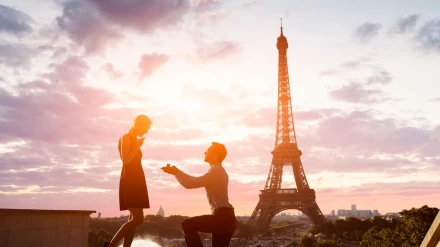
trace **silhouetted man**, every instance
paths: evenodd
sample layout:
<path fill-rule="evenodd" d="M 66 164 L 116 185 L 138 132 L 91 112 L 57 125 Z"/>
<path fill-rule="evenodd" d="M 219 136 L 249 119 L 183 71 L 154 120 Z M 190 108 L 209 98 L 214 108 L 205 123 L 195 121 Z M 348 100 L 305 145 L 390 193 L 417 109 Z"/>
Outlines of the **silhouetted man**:
<path fill-rule="evenodd" d="M 205 153 L 205 157 L 204 161 L 210 164 L 210 168 L 207 173 L 199 177 L 194 177 L 184 173 L 174 166 L 166 165 L 168 166 L 160 168 L 165 172 L 174 175 L 179 183 L 187 189 L 200 188 L 205 187 L 207 198 L 211 208 L 212 214 L 193 217 L 186 219 L 182 222 L 182 227 L 186 243 L 188 247 L 204 247 L 197 232 L 212 233 L 212 247 L 228 247 L 236 226 L 236 221 L 233 207 L 228 200 L 228 176 L 225 170 L 222 166 L 222 162 L 226 156 L 227 152 L 223 144 L 212 142 L 212 144 Z"/>

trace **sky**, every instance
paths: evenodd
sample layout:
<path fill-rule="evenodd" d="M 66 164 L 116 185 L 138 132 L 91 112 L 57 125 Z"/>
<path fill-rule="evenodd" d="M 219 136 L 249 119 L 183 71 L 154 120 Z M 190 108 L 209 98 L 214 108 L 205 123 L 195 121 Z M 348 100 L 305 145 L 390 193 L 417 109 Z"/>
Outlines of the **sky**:
<path fill-rule="evenodd" d="M 324 214 L 356 204 L 358 209 L 376 209 L 383 214 L 421 206 L 440 207 L 440 72 L 440 3 L 436 1 L 391 1 L 237 0 L 110 0 L 105 3 L 97 0 L 1 0 L 0 5 L 0 208 L 95 210 L 105 217 L 128 215 L 127 211 L 119 211 L 118 187 L 122 164 L 117 149 L 118 139 L 130 129 L 134 116 L 147 114 L 153 123 L 141 149 L 151 208 L 143 210 L 145 214 L 155 214 L 161 205 L 167 215 L 197 215 L 211 212 L 204 189 L 186 190 L 171 176 L 162 172 L 161 167 L 169 163 L 194 176 L 203 175 L 210 167 L 203 160 L 205 151 L 213 141 L 225 144 L 228 154 L 223 164 L 229 176 L 229 198 L 237 215 L 251 215 L 258 202 L 259 190 L 263 189 L 269 172 L 275 140 L 277 99 L 278 55 L 276 40 L 280 33 L 280 17 L 289 45 L 287 52 L 293 112 L 298 145 L 303 154 L 301 158 L 309 186 L 316 191 L 316 201 Z M 284 188 L 295 188 L 292 169 L 285 166 L 282 184 Z"/>

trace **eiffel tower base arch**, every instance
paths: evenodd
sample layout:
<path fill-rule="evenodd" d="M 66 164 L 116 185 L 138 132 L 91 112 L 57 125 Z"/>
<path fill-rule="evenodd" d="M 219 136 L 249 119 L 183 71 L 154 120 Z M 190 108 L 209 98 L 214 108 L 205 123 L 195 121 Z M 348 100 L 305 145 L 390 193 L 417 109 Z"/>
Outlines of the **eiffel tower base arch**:
<path fill-rule="evenodd" d="M 283 195 L 263 191 L 260 195 L 260 199 L 251 217 L 252 220 L 249 223 L 250 228 L 254 234 L 258 234 L 267 232 L 271 221 L 275 215 L 282 211 L 292 209 L 297 210 L 309 217 L 313 224 L 321 224 L 325 222 L 325 220 L 315 200 L 315 193 L 313 189 L 308 191 Z"/>

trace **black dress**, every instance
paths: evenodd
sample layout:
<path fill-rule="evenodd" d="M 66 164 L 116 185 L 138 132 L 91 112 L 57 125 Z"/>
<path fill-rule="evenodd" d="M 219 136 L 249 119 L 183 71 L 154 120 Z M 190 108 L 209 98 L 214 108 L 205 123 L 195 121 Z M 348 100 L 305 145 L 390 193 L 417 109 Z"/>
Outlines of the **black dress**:
<path fill-rule="evenodd" d="M 119 191 L 119 197 L 120 211 L 126 210 L 130 208 L 150 208 L 149 201 L 148 192 L 144 172 L 141 163 L 142 153 L 139 147 L 138 151 L 135 156 L 129 164 L 123 165 L 121 173 Z M 126 134 L 130 139 L 130 147 L 135 149 L 135 143 L 137 142 L 137 138 L 130 135 Z M 121 139 L 119 139 L 118 148 L 122 160 L 121 147 Z"/>

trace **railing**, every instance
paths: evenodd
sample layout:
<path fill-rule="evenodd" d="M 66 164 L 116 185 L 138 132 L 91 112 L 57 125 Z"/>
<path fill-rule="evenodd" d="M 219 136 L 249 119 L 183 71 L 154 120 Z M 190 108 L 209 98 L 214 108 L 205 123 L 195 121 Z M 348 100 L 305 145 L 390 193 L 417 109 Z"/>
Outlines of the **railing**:
<path fill-rule="evenodd" d="M 279 194 L 293 194 L 298 192 L 297 189 L 278 189 L 276 193 Z"/>
<path fill-rule="evenodd" d="M 421 244 L 420 247 L 436 247 L 440 246 L 440 212 L 439 212 L 433 222 L 430 228 L 426 234 L 424 239 Z"/>

